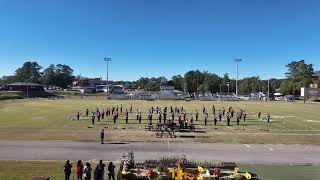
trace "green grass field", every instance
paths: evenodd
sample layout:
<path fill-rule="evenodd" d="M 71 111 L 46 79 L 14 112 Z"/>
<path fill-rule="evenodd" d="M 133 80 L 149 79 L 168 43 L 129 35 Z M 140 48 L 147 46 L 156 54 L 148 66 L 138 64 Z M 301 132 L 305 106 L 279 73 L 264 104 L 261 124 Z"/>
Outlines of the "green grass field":
<path fill-rule="evenodd" d="M 155 133 L 145 131 L 144 129 L 146 122 L 146 111 L 152 106 L 160 106 L 158 107 L 171 106 L 184 107 L 188 113 L 194 113 L 196 108 L 200 114 L 199 121 L 195 121 L 197 127 L 205 129 L 206 133 L 192 133 L 176 134 L 191 138 L 174 138 L 173 141 L 217 142 L 232 143 L 272 143 L 295 144 L 320 144 L 320 104 L 316 103 L 304 104 L 300 102 L 289 103 L 283 102 L 256 102 L 252 101 L 232 102 L 206 101 L 154 101 L 154 102 L 134 100 L 107 100 L 100 98 L 79 99 L 81 97 L 73 97 L 72 99 L 58 100 L 26 100 L 0 101 L 0 139 L 54 140 L 68 140 L 91 141 L 97 141 L 99 132 L 102 128 L 106 128 L 106 139 L 112 141 L 167 141 L 167 138 L 156 138 Z M 78 111 L 84 114 L 86 107 L 90 110 L 95 111 L 97 107 L 100 109 L 118 105 L 120 107 L 121 103 L 124 109 L 133 106 L 133 113 L 129 115 L 129 124 L 125 124 L 123 115 L 120 114 L 119 123 L 114 125 L 110 117 L 99 122 L 92 126 L 90 117 L 81 117 L 81 121 L 73 120 L 72 119 Z M 232 106 L 236 112 L 242 108 L 248 114 L 246 123 L 241 122 L 238 127 L 233 117 L 232 126 L 226 126 L 225 118 L 215 126 L 213 124 L 211 108 L 214 104 L 217 109 Z M 143 113 L 143 124 L 138 124 L 135 119 L 135 112 L 137 108 L 141 109 Z M 262 117 L 266 117 L 266 113 L 270 113 L 272 122 L 268 123 L 257 118 L 257 112 L 262 111 Z M 201 110 L 204 105 L 209 111 L 209 122 L 207 126 L 204 125 L 204 117 Z M 158 116 L 154 115 L 154 120 Z"/>
<path fill-rule="evenodd" d="M 11 180 L 15 180 L 30 179 L 35 176 L 48 176 L 54 180 L 60 179 L 64 179 L 64 173 L 63 171 L 64 161 L 0 161 L 0 179 Z M 258 174 L 261 179 L 266 180 L 296 180 L 300 179 L 307 180 L 315 180 L 320 178 L 320 166 L 284 166 L 254 165 L 240 165 L 240 171 L 250 171 Z M 75 174 L 73 171 L 71 179 L 76 179 Z M 91 162 L 93 169 L 97 162 Z M 118 163 L 116 163 L 116 170 L 117 172 Z M 107 165 L 109 162 L 103 162 Z"/>

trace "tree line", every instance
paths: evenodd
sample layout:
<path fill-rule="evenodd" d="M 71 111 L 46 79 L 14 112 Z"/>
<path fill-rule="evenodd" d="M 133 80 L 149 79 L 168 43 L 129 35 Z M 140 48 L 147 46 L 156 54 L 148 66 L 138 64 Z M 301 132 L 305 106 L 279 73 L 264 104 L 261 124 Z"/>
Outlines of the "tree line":
<path fill-rule="evenodd" d="M 222 76 L 207 71 L 191 70 L 182 75 L 174 75 L 169 80 L 164 77 L 150 77 L 152 78 L 142 77 L 135 81 L 116 81 L 112 83 L 127 85 L 134 89 L 143 89 L 147 91 L 159 91 L 161 85 L 174 86 L 175 89 L 192 93 L 202 93 L 209 92 L 214 93 L 219 92 L 228 93 L 232 93 L 236 91 L 236 80 L 229 77 L 228 72 Z M 259 92 L 268 92 L 268 82 L 270 94 L 278 91 L 284 94 L 289 94 L 300 95 L 300 87 L 309 87 L 309 85 L 313 83 L 320 84 L 320 71 L 315 71 L 312 64 L 308 64 L 303 60 L 289 62 L 286 66 L 288 70 L 285 74 L 285 78 L 281 79 L 274 78 L 267 80 L 263 80 L 258 76 L 247 77 L 243 78 L 238 81 L 238 94 L 247 94 Z M 25 62 L 22 66 L 16 70 L 14 75 L 10 76 L 5 76 L 1 78 L 2 83 L 23 82 L 27 82 L 40 83 L 49 85 L 53 85 L 64 88 L 70 87 L 73 81 L 86 78 L 73 75 L 73 69 L 64 64 L 50 65 L 42 71 L 43 68 L 36 62 Z"/>

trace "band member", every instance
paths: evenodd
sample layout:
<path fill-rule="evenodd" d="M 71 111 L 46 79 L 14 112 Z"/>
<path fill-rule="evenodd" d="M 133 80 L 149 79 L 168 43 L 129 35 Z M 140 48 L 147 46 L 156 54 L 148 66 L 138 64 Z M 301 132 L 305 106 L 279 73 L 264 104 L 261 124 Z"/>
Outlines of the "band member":
<path fill-rule="evenodd" d="M 243 113 L 243 117 L 244 123 L 246 121 L 246 117 L 247 115 L 245 111 Z"/>
<path fill-rule="evenodd" d="M 113 121 L 115 125 L 116 123 L 117 116 L 115 111 L 113 114 Z"/>
<path fill-rule="evenodd" d="M 223 106 L 222 110 L 222 114 L 224 117 L 225 113 L 225 108 Z"/>
<path fill-rule="evenodd" d="M 136 116 L 136 120 L 139 120 L 139 110 L 137 108 Z"/>
<path fill-rule="evenodd" d="M 219 121 L 223 120 L 222 119 L 222 115 L 220 109 L 218 115 L 219 113 Z"/>
<path fill-rule="evenodd" d="M 204 106 L 203 107 L 203 114 L 205 114 L 206 110 Z"/>
<path fill-rule="evenodd" d="M 98 122 L 100 122 L 100 119 L 101 115 L 99 111 L 97 111 L 97 114 Z"/>
<path fill-rule="evenodd" d="M 101 118 L 104 119 L 105 112 L 103 108 L 101 115 Z"/>
<path fill-rule="evenodd" d="M 215 112 L 216 108 L 215 110 L 215 106 L 214 104 L 212 108 L 213 112 L 213 115 L 217 114 Z"/>
<path fill-rule="evenodd" d="M 183 113 L 183 120 L 186 120 L 186 113 Z"/>
<path fill-rule="evenodd" d="M 196 111 L 195 115 L 196 117 L 196 121 L 198 121 L 199 114 L 197 110 Z"/>
<path fill-rule="evenodd" d="M 234 110 L 235 109 L 231 108 L 231 118 L 233 118 L 234 114 Z"/>
<path fill-rule="evenodd" d="M 128 123 L 128 111 L 126 110 L 125 115 L 125 119 L 127 125 Z"/>
<path fill-rule="evenodd" d="M 214 115 L 214 124 L 216 127 L 217 123 L 217 117 L 218 116 Z"/>
<path fill-rule="evenodd" d="M 139 112 L 139 119 L 138 119 L 140 124 L 141 124 L 142 118 L 142 114 L 143 113 Z"/>
<path fill-rule="evenodd" d="M 190 120 L 193 125 L 193 117 L 191 115 Z"/>
<path fill-rule="evenodd" d="M 77 120 L 81 119 L 80 118 L 80 113 L 78 111 L 77 113 L 76 117 L 77 115 Z"/>
<path fill-rule="evenodd" d="M 231 117 L 229 113 L 227 115 L 227 126 L 230 126 L 230 123 Z"/>
<path fill-rule="evenodd" d="M 167 116 L 166 111 L 166 107 L 163 113 L 163 118 L 165 124 L 166 122 L 166 114 Z"/>
<path fill-rule="evenodd" d="M 205 125 L 207 125 L 208 115 L 207 111 L 206 113 L 205 111 Z"/>
<path fill-rule="evenodd" d="M 237 118 L 236 116 L 237 124 L 238 126 L 240 122 L 240 115 L 241 114 L 237 113 Z"/>
<path fill-rule="evenodd" d="M 258 119 L 262 118 L 261 117 L 261 112 L 259 112 L 258 115 Z"/>
<path fill-rule="evenodd" d="M 162 116 L 160 111 L 159 110 L 157 114 L 158 116 L 158 123 L 162 123 L 161 122 L 162 117 L 160 116 Z"/>
<path fill-rule="evenodd" d="M 130 105 L 130 113 L 132 113 L 132 105 Z"/>
<path fill-rule="evenodd" d="M 123 107 L 122 109 L 122 103 L 120 106 L 120 112 L 122 115 L 122 111 Z"/>
<path fill-rule="evenodd" d="M 87 108 L 85 112 L 86 116 L 87 118 L 89 114 L 89 110 Z"/>
<path fill-rule="evenodd" d="M 92 125 L 96 124 L 95 123 L 95 115 L 93 111 L 92 113 Z"/>
<path fill-rule="evenodd" d="M 267 117 L 267 121 L 269 124 L 270 120 L 270 114 L 268 112 Z"/>

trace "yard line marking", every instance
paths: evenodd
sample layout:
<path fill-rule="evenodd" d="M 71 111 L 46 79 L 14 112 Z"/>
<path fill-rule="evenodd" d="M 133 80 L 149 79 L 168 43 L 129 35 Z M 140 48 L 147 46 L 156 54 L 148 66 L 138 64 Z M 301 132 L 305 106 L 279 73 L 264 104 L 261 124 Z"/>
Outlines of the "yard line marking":
<path fill-rule="evenodd" d="M 274 125 L 278 126 L 287 130 L 289 130 L 289 128 L 287 128 L 281 125 L 274 123 L 271 124 Z"/>

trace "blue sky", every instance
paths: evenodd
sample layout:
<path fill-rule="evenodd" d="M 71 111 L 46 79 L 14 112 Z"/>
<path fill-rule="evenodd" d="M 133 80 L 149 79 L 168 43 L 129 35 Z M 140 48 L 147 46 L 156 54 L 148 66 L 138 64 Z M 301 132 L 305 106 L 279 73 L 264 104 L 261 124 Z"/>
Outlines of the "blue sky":
<path fill-rule="evenodd" d="M 0 0 L 0 76 L 13 74 L 15 70 L 28 60 L 37 61 L 41 66 L 46 67 L 50 64 L 68 64 L 75 70 L 73 74 L 92 77 L 106 77 L 106 65 L 103 60 L 104 57 L 111 57 L 109 78 L 115 80 L 135 80 L 140 77 L 163 76 L 168 78 L 176 74 L 184 74 L 187 70 L 195 69 L 204 70 L 218 74 L 229 73 L 231 77 L 235 77 L 236 68 L 233 59 L 239 57 L 243 59 L 240 65 L 240 77 L 259 75 L 263 78 L 276 77 L 283 77 L 286 70 L 285 65 L 292 60 L 305 59 L 307 63 L 315 64 L 315 69 L 320 69 L 320 0 L 169 0 L 27 0 Z"/>

